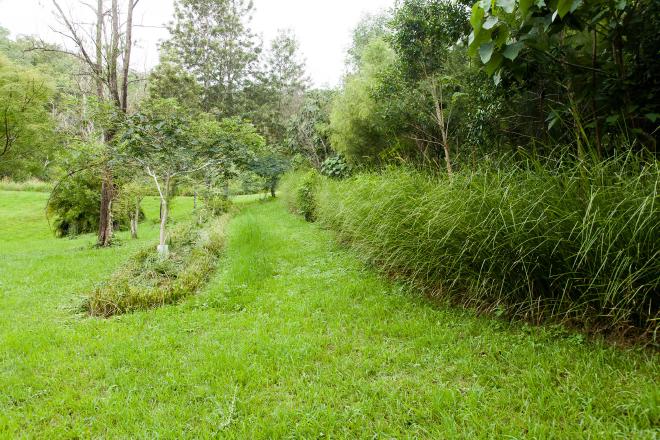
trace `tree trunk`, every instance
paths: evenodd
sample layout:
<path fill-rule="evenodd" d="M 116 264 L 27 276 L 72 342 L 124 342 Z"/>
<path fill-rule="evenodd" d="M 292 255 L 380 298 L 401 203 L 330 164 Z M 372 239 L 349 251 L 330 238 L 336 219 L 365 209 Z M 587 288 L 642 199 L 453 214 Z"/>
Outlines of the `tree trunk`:
<path fill-rule="evenodd" d="M 110 246 L 113 232 L 112 211 L 113 189 L 113 178 L 110 170 L 106 169 L 104 173 L 102 184 L 101 194 L 100 217 L 99 228 L 98 245 L 101 247 L 105 247 Z"/>
<path fill-rule="evenodd" d="M 195 188 L 193 195 L 193 208 L 196 209 L 197 209 L 197 191 Z"/>
<path fill-rule="evenodd" d="M 104 93 L 103 94 L 102 64 L 103 62 L 102 47 L 103 39 L 102 41 L 103 27 L 103 0 L 97 0 L 96 21 L 97 19 L 96 28 L 95 44 L 96 52 L 96 56 L 94 69 L 97 89 L 97 96 L 102 102 Z"/>
<path fill-rule="evenodd" d="M 160 227 L 159 242 L 160 246 L 164 246 L 166 243 L 166 225 L 168 217 L 168 207 L 167 200 L 161 198 L 161 203 L 162 211 L 161 216 Z"/>
<path fill-rule="evenodd" d="M 451 177 L 453 173 L 453 170 L 451 162 L 450 148 L 448 138 L 447 128 L 445 124 L 444 115 L 442 105 L 442 86 L 440 86 L 440 98 L 438 95 L 435 82 L 432 85 L 432 95 L 434 102 L 436 117 L 442 138 L 442 142 L 448 175 Z"/>
<path fill-rule="evenodd" d="M 131 236 L 132 239 L 137 239 L 138 237 L 139 213 L 140 215 L 140 203 L 139 199 L 135 199 L 135 209 L 133 214 L 130 220 Z"/>
<path fill-rule="evenodd" d="M 135 0 L 129 0 L 128 3 L 126 28 L 124 54 L 122 79 L 121 102 L 121 108 L 123 113 L 126 113 L 128 108 L 128 83 L 130 67 L 130 61 L 132 46 L 133 11 L 135 6 Z"/>
<path fill-rule="evenodd" d="M 270 192 L 272 197 L 275 198 L 276 196 L 276 186 L 275 182 L 272 182 L 270 186 Z"/>

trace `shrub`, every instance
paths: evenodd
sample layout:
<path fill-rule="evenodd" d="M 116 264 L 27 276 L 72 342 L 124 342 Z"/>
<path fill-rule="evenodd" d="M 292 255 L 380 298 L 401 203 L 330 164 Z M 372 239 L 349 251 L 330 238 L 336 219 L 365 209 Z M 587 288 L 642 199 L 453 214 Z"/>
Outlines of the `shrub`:
<path fill-rule="evenodd" d="M 90 171 L 84 171 L 76 174 L 60 183 L 51 194 L 47 209 L 49 214 L 54 216 L 53 226 L 58 237 L 69 236 L 98 231 L 100 211 L 100 195 L 101 181 L 99 176 Z"/>
<path fill-rule="evenodd" d="M 658 163 L 643 165 L 625 158 L 597 164 L 560 163 L 553 167 L 544 167 L 537 164 L 507 167 L 494 171 L 485 167 L 473 173 L 456 173 L 452 180 L 405 169 L 390 169 L 378 174 L 362 174 L 345 181 L 323 179 L 312 199 L 316 202 L 316 215 L 321 223 L 337 231 L 340 239 L 350 243 L 389 274 L 394 274 L 467 305 L 473 305 L 536 321 L 547 318 L 564 318 L 594 329 L 613 329 L 620 326 L 635 326 L 655 335 L 660 328 L 660 245 L 660 205 L 658 201 L 660 170 Z"/>
<path fill-rule="evenodd" d="M 328 177 L 340 179 L 346 178 L 350 175 L 351 169 L 350 165 L 346 161 L 342 155 L 336 155 L 325 160 L 322 165 L 321 170 L 322 174 Z"/>
<path fill-rule="evenodd" d="M 284 195 L 284 199 L 291 211 L 304 217 L 307 221 L 311 222 L 315 221 L 317 205 L 315 197 L 316 190 L 320 177 L 316 170 L 312 170 L 292 172 L 285 176 L 281 185 Z"/>
<path fill-rule="evenodd" d="M 99 227 L 101 178 L 92 170 L 87 170 L 76 174 L 64 180 L 54 188 L 49 199 L 47 208 L 48 214 L 54 216 L 53 227 L 58 237 L 71 236 L 87 233 L 96 232 Z M 117 198 L 113 203 L 113 227 L 117 230 L 127 230 L 130 224 L 129 215 L 134 208 L 129 206 L 128 201 L 124 199 L 124 191 L 118 191 Z M 139 221 L 145 218 L 144 213 L 140 208 Z"/>
<path fill-rule="evenodd" d="M 223 216 L 214 220 L 204 228 L 199 228 L 192 224 L 183 225 L 173 231 L 169 242 L 171 249 L 169 258 L 163 259 L 156 253 L 154 245 L 140 251 L 122 267 L 113 274 L 110 280 L 98 286 L 83 303 L 82 308 L 85 312 L 93 316 L 105 317 L 172 304 L 194 293 L 205 284 L 216 269 L 218 258 L 224 244 L 224 229 L 229 216 Z"/>

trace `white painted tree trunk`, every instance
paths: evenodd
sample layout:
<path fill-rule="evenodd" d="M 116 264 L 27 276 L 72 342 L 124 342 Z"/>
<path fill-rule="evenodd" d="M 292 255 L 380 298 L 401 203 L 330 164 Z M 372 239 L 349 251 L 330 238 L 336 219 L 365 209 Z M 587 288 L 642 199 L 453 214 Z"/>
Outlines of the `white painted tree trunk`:
<path fill-rule="evenodd" d="M 161 215 L 160 230 L 158 251 L 159 255 L 163 258 L 167 258 L 169 254 L 169 248 L 166 244 L 166 225 L 168 217 L 168 206 L 166 198 L 161 198 L 161 206 L 162 210 Z"/>

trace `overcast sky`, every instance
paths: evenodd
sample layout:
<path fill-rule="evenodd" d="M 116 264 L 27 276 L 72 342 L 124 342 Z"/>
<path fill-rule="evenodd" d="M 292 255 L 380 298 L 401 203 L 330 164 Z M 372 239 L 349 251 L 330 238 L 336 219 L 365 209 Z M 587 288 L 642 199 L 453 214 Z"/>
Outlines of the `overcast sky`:
<path fill-rule="evenodd" d="M 303 55 L 306 60 L 309 74 L 317 86 L 337 84 L 344 70 L 345 52 L 350 43 L 351 30 L 365 13 L 374 12 L 391 7 L 395 0 L 255 0 L 256 11 L 252 25 L 253 29 L 267 42 L 275 35 L 278 29 L 289 28 L 293 30 L 300 41 Z M 167 37 L 167 31 L 160 26 L 171 20 L 173 13 L 173 0 L 141 0 L 136 10 L 136 23 L 147 27 L 136 27 L 135 33 L 137 47 L 132 67 L 138 70 L 148 70 L 158 62 L 158 41 Z M 19 34 L 37 35 L 49 41 L 62 43 L 64 39 L 51 31 L 51 26 L 57 26 L 51 0 L 0 0 L 0 26 L 8 28 L 14 37 Z M 59 0 L 65 9 L 78 4 L 78 0 Z"/>

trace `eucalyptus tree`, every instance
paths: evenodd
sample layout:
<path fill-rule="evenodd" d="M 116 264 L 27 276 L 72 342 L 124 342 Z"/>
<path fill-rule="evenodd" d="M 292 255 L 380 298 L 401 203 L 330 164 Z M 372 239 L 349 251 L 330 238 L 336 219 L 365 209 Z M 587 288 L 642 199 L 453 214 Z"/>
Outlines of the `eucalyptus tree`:
<path fill-rule="evenodd" d="M 118 0 L 110 0 L 109 8 L 106 0 L 97 0 L 95 5 L 80 1 L 80 11 L 93 11 L 93 18 L 66 13 L 57 0 L 52 1 L 63 30 L 59 32 L 72 43 L 73 47 L 63 49 L 42 45 L 41 50 L 63 52 L 73 56 L 85 64 L 95 84 L 97 101 L 105 105 L 106 117 L 100 122 L 103 142 L 106 147 L 102 154 L 102 182 L 98 242 L 99 246 L 110 246 L 113 231 L 112 204 L 114 196 L 113 171 L 111 165 L 112 154 L 111 147 L 117 131 L 117 123 L 127 113 L 129 104 L 129 88 L 131 55 L 133 43 L 133 16 L 135 8 L 140 0 L 126 0 L 122 11 Z"/>
<path fill-rule="evenodd" d="M 176 0 L 175 5 L 175 19 L 169 26 L 171 37 L 164 43 L 164 48 L 175 61 L 196 78 L 203 88 L 202 104 L 204 112 L 216 109 L 222 116 L 233 116 L 238 114 L 239 95 L 251 76 L 258 63 L 260 49 L 255 36 L 249 27 L 254 6 L 252 0 Z"/>

